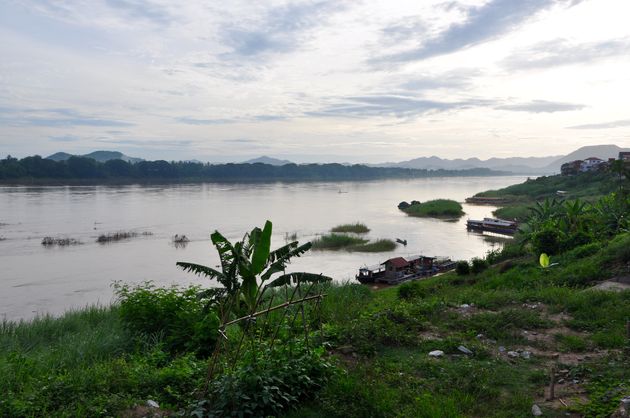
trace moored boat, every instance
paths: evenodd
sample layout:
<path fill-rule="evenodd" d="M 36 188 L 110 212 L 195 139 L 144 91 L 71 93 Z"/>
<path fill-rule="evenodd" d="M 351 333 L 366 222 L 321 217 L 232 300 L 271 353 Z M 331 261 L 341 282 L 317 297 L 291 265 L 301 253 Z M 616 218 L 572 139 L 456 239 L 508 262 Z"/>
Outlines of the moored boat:
<path fill-rule="evenodd" d="M 482 220 L 467 220 L 467 228 L 473 230 L 485 231 L 511 235 L 517 231 L 518 227 L 518 223 L 514 221 L 507 220 L 495 218 L 485 218 Z"/>

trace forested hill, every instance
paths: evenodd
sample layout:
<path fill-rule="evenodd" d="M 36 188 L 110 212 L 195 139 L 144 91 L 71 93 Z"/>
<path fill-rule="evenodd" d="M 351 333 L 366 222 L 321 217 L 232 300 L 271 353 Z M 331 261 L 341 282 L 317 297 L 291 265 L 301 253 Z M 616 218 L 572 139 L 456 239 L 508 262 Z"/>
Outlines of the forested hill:
<path fill-rule="evenodd" d="M 429 170 L 394 168 L 374 168 L 361 165 L 319 164 L 273 166 L 265 164 L 225 164 L 215 165 L 191 162 L 146 161 L 131 163 L 120 160 L 112 160 L 102 163 L 89 158 L 71 157 L 65 161 L 56 161 L 44 159 L 39 156 L 33 156 L 19 159 L 8 157 L 0 161 L 0 182 L 7 184 L 33 183 L 62 183 L 67 182 L 106 183 L 113 182 L 118 183 L 150 181 L 279 181 L 340 180 L 365 180 L 391 178 L 412 178 L 454 176 L 487 176 L 509 174 L 487 169 L 451 170 Z"/>

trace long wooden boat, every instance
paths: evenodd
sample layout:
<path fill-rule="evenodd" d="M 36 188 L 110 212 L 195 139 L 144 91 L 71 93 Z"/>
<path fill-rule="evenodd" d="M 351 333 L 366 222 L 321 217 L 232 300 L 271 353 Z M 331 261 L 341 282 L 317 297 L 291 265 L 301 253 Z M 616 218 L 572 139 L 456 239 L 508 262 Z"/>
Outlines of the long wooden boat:
<path fill-rule="evenodd" d="M 467 229 L 473 230 L 493 232 L 504 234 L 513 235 L 517 231 L 518 227 L 518 223 L 514 221 L 507 220 L 495 218 L 485 218 L 482 220 L 467 220 Z"/>
<path fill-rule="evenodd" d="M 378 265 L 370 267 L 365 266 L 359 269 L 356 279 L 363 284 L 377 283 L 392 284 L 397 284 L 407 281 L 435 275 L 436 274 L 454 269 L 456 264 L 448 257 L 429 257 L 420 255 L 407 258 L 397 257 L 390 259 Z"/>

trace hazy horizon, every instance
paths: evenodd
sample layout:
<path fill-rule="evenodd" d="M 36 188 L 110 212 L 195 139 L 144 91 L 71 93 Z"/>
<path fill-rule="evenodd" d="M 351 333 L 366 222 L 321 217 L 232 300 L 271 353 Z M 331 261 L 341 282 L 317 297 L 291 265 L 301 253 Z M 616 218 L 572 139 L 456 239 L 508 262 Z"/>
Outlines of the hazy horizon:
<path fill-rule="evenodd" d="M 3 153 L 20 157 L 36 154 L 46 156 L 61 151 L 80 155 L 96 150 L 116 150 L 137 158 L 177 160 L 242 161 L 264 155 L 299 162 L 385 163 L 434 156 L 450 159 L 563 156 L 583 146 L 611 144 L 630 148 L 630 96 L 622 94 L 630 83 L 630 28 L 627 24 L 630 3 L 622 0 L 493 0 L 362 2 L 319 0 L 255 4 L 239 1 L 224 3 L 110 0 L 85 3 L 77 1 L 27 0 L 0 3 L 0 54 L 0 143 Z"/>

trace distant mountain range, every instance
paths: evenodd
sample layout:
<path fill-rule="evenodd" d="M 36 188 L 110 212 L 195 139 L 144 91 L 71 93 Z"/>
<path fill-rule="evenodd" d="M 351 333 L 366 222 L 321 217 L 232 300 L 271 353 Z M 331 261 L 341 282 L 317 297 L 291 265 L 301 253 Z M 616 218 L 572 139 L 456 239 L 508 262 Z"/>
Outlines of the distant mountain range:
<path fill-rule="evenodd" d="M 266 156 L 262 156 L 257 158 L 256 158 L 245 161 L 243 161 L 243 163 L 248 164 L 252 164 L 259 163 L 272 165 L 276 166 L 280 166 L 288 164 L 292 164 L 292 162 L 288 160 L 282 160 Z"/>
<path fill-rule="evenodd" d="M 621 151 L 630 151 L 628 148 L 621 148 L 615 145 L 599 145 L 595 146 L 585 146 L 565 156 L 529 157 L 491 158 L 487 160 L 481 160 L 477 158 L 461 159 L 443 159 L 435 156 L 429 157 L 422 157 L 406 161 L 395 163 L 372 164 L 369 166 L 380 167 L 398 167 L 403 168 L 460 170 L 474 168 L 486 168 L 494 170 L 511 172 L 515 174 L 547 174 L 558 173 L 562 164 L 566 162 L 593 157 L 597 157 L 606 160 L 610 158 L 616 158 Z"/>
<path fill-rule="evenodd" d="M 458 159 L 443 159 L 436 156 L 422 157 L 400 162 L 391 162 L 376 164 L 364 164 L 371 167 L 384 167 L 438 170 L 464 170 L 482 168 L 516 174 L 550 174 L 559 173 L 561 165 L 566 162 L 585 159 L 589 157 L 596 157 L 606 160 L 610 158 L 616 158 L 621 151 L 630 151 L 630 148 L 623 148 L 611 144 L 607 145 L 584 146 L 565 156 L 491 158 L 484 161 L 478 158 Z M 120 159 L 131 163 L 135 163 L 144 160 L 139 158 L 129 157 L 118 151 L 96 151 L 80 156 L 94 159 L 99 162 L 103 162 L 114 159 Z M 261 163 L 276 166 L 282 166 L 293 162 L 266 156 L 256 158 L 241 162 L 247 164 Z M 73 155 L 63 152 L 58 152 L 46 158 L 57 161 L 65 161 Z M 196 159 L 188 162 L 198 162 Z"/>
<path fill-rule="evenodd" d="M 134 163 L 139 162 L 144 160 L 140 158 L 129 157 L 120 152 L 116 151 L 95 151 L 88 154 L 82 155 L 76 155 L 70 154 L 63 152 L 58 152 L 45 158 L 56 161 L 64 161 L 68 159 L 73 156 L 78 156 L 87 158 L 91 158 L 99 162 L 104 162 L 117 159 L 123 160 L 130 163 Z"/>

